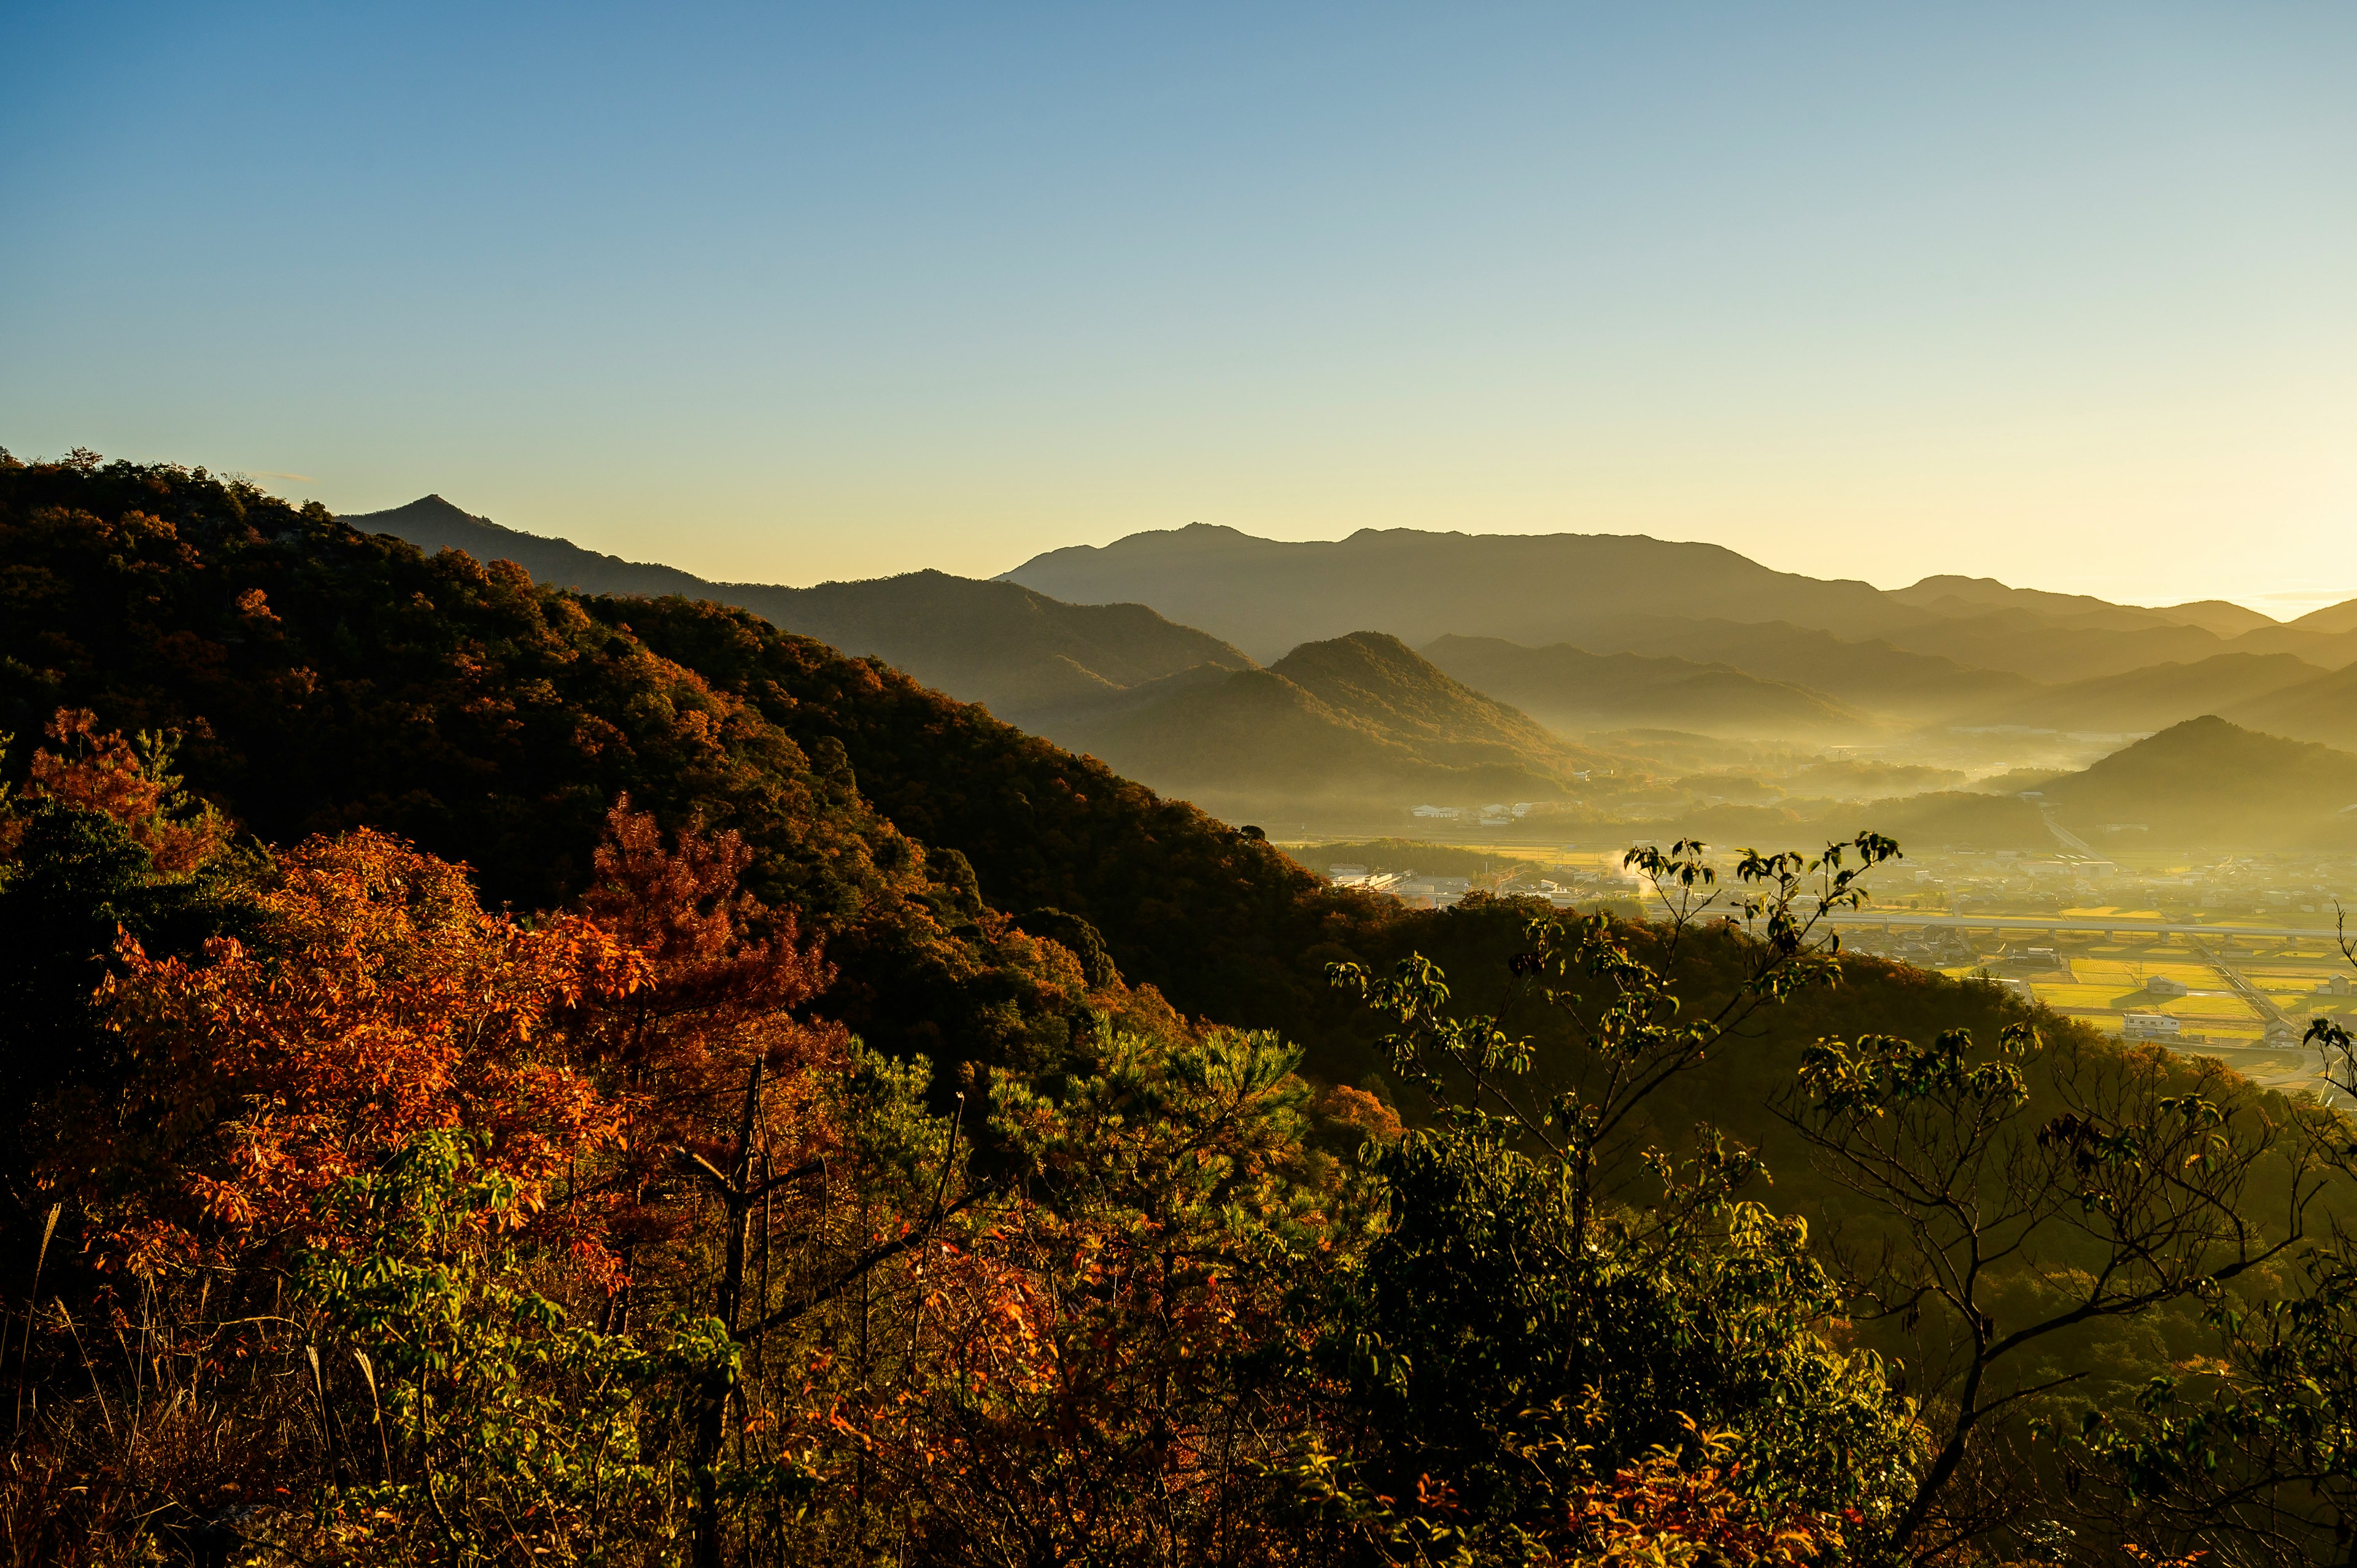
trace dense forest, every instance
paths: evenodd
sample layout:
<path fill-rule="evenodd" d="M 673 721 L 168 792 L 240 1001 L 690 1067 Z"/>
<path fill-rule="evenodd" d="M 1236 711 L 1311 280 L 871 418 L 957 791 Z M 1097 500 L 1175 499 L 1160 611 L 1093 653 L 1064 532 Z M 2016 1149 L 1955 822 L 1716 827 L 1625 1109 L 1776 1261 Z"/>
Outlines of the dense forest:
<path fill-rule="evenodd" d="M 1329 886 L 1265 843 L 866 660 L 709 601 L 576 595 L 454 550 L 432 554 L 196 469 L 0 456 L 0 1054 L 12 1121 L 0 1167 L 0 1392 L 12 1402 L 0 1533 L 12 1563 L 2011 1563 L 2349 1562 L 2357 1376 L 2356 1139 L 2339 1112 L 2255 1089 L 2212 1061 L 2115 1044 L 1999 992 L 1838 951 L 1823 917 L 1862 901 L 1901 847 L 1872 832 L 1720 868 L 1691 843 L 1630 852 L 1652 897 L 1645 921 L 1481 895 L 1433 913 Z M 2356 1093 L 2357 1045 L 2327 1022 L 2310 1041 Z"/>

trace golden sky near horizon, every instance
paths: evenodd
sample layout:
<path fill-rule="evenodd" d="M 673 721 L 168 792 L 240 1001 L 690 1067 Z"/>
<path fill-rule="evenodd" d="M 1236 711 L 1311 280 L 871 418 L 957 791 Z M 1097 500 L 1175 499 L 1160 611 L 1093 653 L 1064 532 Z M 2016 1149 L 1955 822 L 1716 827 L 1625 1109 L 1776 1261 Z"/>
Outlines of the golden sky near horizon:
<path fill-rule="evenodd" d="M 1978 7 L 1509 5 L 1462 15 L 1394 5 L 1107 12 L 914 5 L 887 16 L 809 7 L 427 6 L 405 16 L 273 5 L 39 14 L 18 41 L 45 69 L 0 102 L 0 162 L 16 220 L 0 260 L 0 444 L 28 456 L 73 447 L 252 472 L 285 493 L 361 512 L 436 492 L 502 523 L 718 578 L 804 583 L 929 567 L 987 576 L 1045 550 L 1200 520 L 1277 538 L 1337 538 L 1359 528 L 1643 533 L 1724 543 L 1774 567 L 1895 585 L 1948 571 L 2144 604 L 2222 596 L 2286 617 L 2357 592 L 2357 11 L 2344 5 Z"/>

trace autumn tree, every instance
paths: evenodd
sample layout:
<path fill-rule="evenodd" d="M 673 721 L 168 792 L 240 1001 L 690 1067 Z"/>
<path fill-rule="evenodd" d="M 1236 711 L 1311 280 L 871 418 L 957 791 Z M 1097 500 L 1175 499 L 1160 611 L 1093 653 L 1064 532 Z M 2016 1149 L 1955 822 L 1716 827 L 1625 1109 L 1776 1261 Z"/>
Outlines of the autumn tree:
<path fill-rule="evenodd" d="M 103 991 L 110 1026 L 120 1034 L 129 1073 L 56 1179 L 109 1207 L 124 1261 L 148 1273 L 315 1230 L 323 1193 L 382 1164 L 426 1129 L 468 1127 L 486 1138 L 485 1164 L 519 1184 L 518 1213 L 577 1230 L 587 1262 L 603 1266 L 603 1242 L 575 1216 L 544 1212 L 570 1165 L 621 1132 L 620 1106 L 569 1059 L 557 1028 L 584 1002 L 627 994 L 644 982 L 645 961 L 590 919 L 559 915 L 531 925 L 480 908 L 464 870 L 366 829 L 289 851 L 254 892 L 262 927 L 255 941 L 217 938 L 199 960 L 151 956 L 134 945 Z"/>

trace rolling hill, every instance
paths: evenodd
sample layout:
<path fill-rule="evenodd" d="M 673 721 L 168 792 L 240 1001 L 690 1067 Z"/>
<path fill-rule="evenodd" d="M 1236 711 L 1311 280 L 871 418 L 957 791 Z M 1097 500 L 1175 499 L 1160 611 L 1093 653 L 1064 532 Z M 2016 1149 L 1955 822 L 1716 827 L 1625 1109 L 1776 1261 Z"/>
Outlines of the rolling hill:
<path fill-rule="evenodd" d="M 1065 724 L 1059 737 L 1158 789 L 1183 795 L 1223 815 L 1274 815 L 1288 805 L 1400 810 L 1426 800 L 1449 804 L 1556 798 L 1575 773 L 1604 759 L 1565 744 L 1518 710 L 1462 684 L 1388 635 L 1361 633 L 1299 647 L 1268 669 L 1201 671 L 1138 692 L 1097 717 Z"/>
<path fill-rule="evenodd" d="M 1437 639 L 1421 650 L 1437 667 L 1471 686 L 1513 704 L 1554 728 L 1570 731 L 1657 726 L 1712 736 L 1816 739 L 1862 735 L 1876 727 L 1867 714 L 1803 685 L 1751 675 L 1727 664 L 1631 653 L 1598 655 L 1563 642 L 1534 649 L 1500 639 L 1449 636 Z"/>
<path fill-rule="evenodd" d="M 2169 662 L 2053 687 L 1991 710 L 1978 721 L 2057 729 L 2114 733 L 2155 731 L 2201 714 L 2234 712 L 2254 702 L 2325 676 L 2325 671 L 2289 654 L 2224 653 L 2190 663 Z M 2302 733 L 2278 726 L 2261 725 L 2289 736 Z"/>
<path fill-rule="evenodd" d="M 2357 839 L 2357 755 L 2240 727 L 2212 714 L 2182 722 L 2043 787 L 2066 823 L 2081 832 L 2113 822 L 2145 825 L 2152 843 L 2188 846 L 2249 847 L 2345 846 Z"/>
<path fill-rule="evenodd" d="M 1360 631 L 1336 639 L 1303 644 L 1276 663 L 1272 671 L 1366 724 L 1410 744 L 1491 750 L 1521 759 L 1566 754 L 1561 740 L 1520 710 L 1457 680 L 1391 635 Z"/>
<path fill-rule="evenodd" d="M 2323 634 L 2333 635 L 2357 631 L 2357 598 L 2352 598 L 2303 615 L 2289 624 L 2302 629 Z"/>
<path fill-rule="evenodd" d="M 975 581 L 929 570 L 867 581 L 828 583 L 807 588 L 708 581 L 667 566 L 622 561 L 569 542 L 510 530 L 432 495 L 401 508 L 340 520 L 365 532 L 393 535 L 427 551 L 457 547 L 481 560 L 513 560 L 542 583 L 589 593 L 705 599 L 752 611 L 780 628 L 813 637 L 856 657 L 871 655 L 955 698 L 987 704 L 997 715 L 1036 729 L 1049 714 L 1092 704 L 1125 689 L 1209 662 L 1243 669 L 1253 662 L 1232 646 L 1135 604 L 1067 605 L 1009 583 Z"/>
<path fill-rule="evenodd" d="M 2357 751 L 2357 665 L 2352 665 L 2256 696 L 2222 710 L 2237 722 L 2272 733 Z"/>
<path fill-rule="evenodd" d="M 1599 624 L 1582 644 L 1593 653 L 1637 653 L 1725 665 L 1762 679 L 1803 687 L 1865 712 L 1918 722 L 1944 722 L 2033 693 L 2040 683 L 2018 673 L 1974 668 L 1948 657 L 1908 651 L 1881 639 L 1846 640 L 1824 631 L 1781 622 L 1751 623 L 1663 616 L 1627 616 Z"/>

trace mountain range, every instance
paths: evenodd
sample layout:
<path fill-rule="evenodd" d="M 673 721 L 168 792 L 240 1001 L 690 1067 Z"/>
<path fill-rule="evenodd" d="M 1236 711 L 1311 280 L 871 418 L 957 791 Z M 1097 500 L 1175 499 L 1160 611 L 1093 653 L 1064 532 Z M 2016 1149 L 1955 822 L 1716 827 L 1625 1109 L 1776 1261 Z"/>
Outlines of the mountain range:
<path fill-rule="evenodd" d="M 2192 732 L 2228 746 L 2239 735 L 2357 748 L 2357 601 L 2281 624 L 2220 600 L 2152 608 L 1945 575 L 1894 590 L 1776 572 L 1720 548 L 1616 535 L 1479 536 L 1367 530 L 1337 542 L 1289 543 L 1200 525 L 1046 553 L 990 582 L 931 572 L 808 587 L 715 582 L 505 528 L 430 496 L 407 506 L 343 521 L 419 545 L 515 561 L 541 581 L 589 592 L 715 600 L 894 669 L 1154 785 L 1233 813 L 1258 814 L 1282 803 L 1559 799 L 1639 733 L 1853 746 L 1957 730 L 2159 736 L 2198 718 L 2224 727 Z M 2064 810 L 2133 811 L 2104 773 Z"/>
<path fill-rule="evenodd" d="M 1565 642 L 1536 649 L 1498 639 L 1449 635 L 1435 639 L 1422 650 L 1437 667 L 1473 688 L 1513 703 L 1542 723 L 1570 732 L 1653 725 L 1702 734 L 1807 739 L 1856 739 L 1877 727 L 1868 714 L 1800 683 L 1762 678 L 1722 662 L 1629 653 L 1596 655 Z"/>
<path fill-rule="evenodd" d="M 912 677 L 1028 728 L 1032 721 L 1208 663 L 1243 670 L 1254 662 L 1222 639 L 1172 622 L 1137 603 L 1069 605 L 1011 583 L 978 581 L 928 570 L 863 582 L 832 582 L 807 588 L 709 581 L 668 566 L 623 561 L 558 539 L 521 532 L 469 514 L 437 495 L 399 508 L 340 519 L 366 532 L 393 535 L 427 551 L 457 547 L 482 560 L 512 559 L 544 583 L 589 593 L 705 598 L 754 613 L 852 655 L 877 657 Z"/>
<path fill-rule="evenodd" d="M 1135 604 L 1070 605 L 1010 582 L 969 580 L 933 571 L 805 588 L 709 582 L 666 566 L 639 564 L 502 527 L 432 496 L 406 507 L 340 520 L 365 532 L 393 535 L 425 550 L 457 548 L 486 559 L 512 559 L 540 581 L 587 592 L 702 598 L 744 609 L 854 655 L 877 657 L 909 676 L 1071 748 L 1097 755 L 1129 776 L 1242 819 L 1286 804 L 1377 810 L 1405 796 L 1494 800 L 1552 798 L 1598 757 L 1571 746 L 1515 708 L 1455 681 L 1392 637 L 1373 632 L 1304 644 L 1266 670 L 1232 645 Z"/>
<path fill-rule="evenodd" d="M 1372 625 L 1420 646 L 1443 634 L 1486 635 L 1534 645 L 1568 642 L 1594 653 L 1659 651 L 1623 641 L 1631 617 L 1786 624 L 2050 682 L 2115 673 L 2170 659 L 2186 662 L 2225 651 L 2292 652 L 2330 669 L 2357 661 L 2357 639 L 2330 610 L 2286 626 L 2214 601 L 2161 608 L 2114 606 L 2100 600 L 2009 588 L 1985 579 L 1934 577 L 1897 591 L 1775 571 L 1721 546 L 1603 534 L 1493 535 L 1364 530 L 1338 542 L 1281 542 L 1200 524 L 1043 553 L 1003 577 L 1076 604 L 1135 599 L 1265 658 L 1297 641 Z"/>

